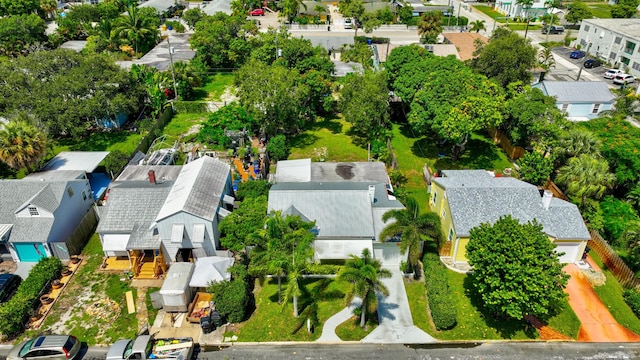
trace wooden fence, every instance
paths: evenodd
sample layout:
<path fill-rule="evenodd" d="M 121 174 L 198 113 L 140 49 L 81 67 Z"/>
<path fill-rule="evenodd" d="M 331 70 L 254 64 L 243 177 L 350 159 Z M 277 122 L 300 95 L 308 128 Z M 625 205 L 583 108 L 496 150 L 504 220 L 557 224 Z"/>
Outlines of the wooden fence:
<path fill-rule="evenodd" d="M 589 248 L 597 254 L 606 266 L 613 274 L 623 287 L 628 288 L 636 288 L 640 287 L 640 279 L 636 278 L 635 274 L 624 262 L 610 246 L 600 235 L 597 231 L 590 231 L 591 239 L 588 243 Z"/>
<path fill-rule="evenodd" d="M 521 157 L 525 154 L 525 150 L 523 147 L 517 146 L 512 145 L 511 141 L 501 131 L 496 128 L 492 127 L 488 131 L 492 137 L 495 143 L 501 146 L 507 155 L 511 160 L 516 160 Z"/>
<path fill-rule="evenodd" d="M 387 145 L 390 156 L 390 165 L 392 170 L 394 170 L 398 169 L 398 164 L 397 159 L 392 146 L 390 138 L 387 138 Z"/>
<path fill-rule="evenodd" d="M 553 194 L 553 196 L 564 200 L 569 201 L 568 197 L 564 194 L 560 188 L 550 179 L 548 179 L 546 183 L 543 187 L 543 189 L 551 191 Z"/>

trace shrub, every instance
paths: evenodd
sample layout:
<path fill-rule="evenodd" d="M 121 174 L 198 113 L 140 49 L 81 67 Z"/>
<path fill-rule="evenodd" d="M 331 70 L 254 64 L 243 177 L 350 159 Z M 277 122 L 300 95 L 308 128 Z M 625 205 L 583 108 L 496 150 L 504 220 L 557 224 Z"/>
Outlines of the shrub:
<path fill-rule="evenodd" d="M 373 37 L 362 36 L 358 36 L 354 37 L 354 43 L 359 43 L 368 44 L 368 40 L 371 40 L 372 44 L 386 44 L 390 42 L 390 38 Z"/>
<path fill-rule="evenodd" d="M 433 253 L 426 253 L 423 259 L 424 267 L 425 279 L 425 283 L 428 300 L 428 304 L 436 329 L 441 330 L 451 329 L 456 325 L 457 319 L 457 311 L 454 305 L 455 301 L 448 285 L 447 270 L 440 261 L 438 255 Z"/>
<path fill-rule="evenodd" d="M 621 240 L 622 235 L 626 229 L 629 222 L 638 220 L 638 217 L 632 205 L 625 201 L 620 200 L 610 196 L 606 196 L 604 200 L 600 204 L 603 213 L 605 234 L 606 238 L 611 240 L 611 242 L 617 246 L 624 246 Z"/>
<path fill-rule="evenodd" d="M 623 296 L 625 301 L 629 307 L 630 307 L 637 317 L 640 317 L 640 292 L 636 289 L 629 289 L 624 292 Z"/>
<path fill-rule="evenodd" d="M 211 285 L 208 290 L 213 293 L 213 299 L 216 305 L 216 309 L 230 322 L 235 323 L 242 322 L 245 318 L 247 309 L 249 302 L 249 297 L 247 285 L 243 279 L 234 279 L 236 280 L 228 281 L 218 282 Z"/>
<path fill-rule="evenodd" d="M 270 139 L 267 145 L 267 151 L 269 154 L 270 158 L 276 161 L 282 160 L 287 158 L 289 154 L 289 149 L 285 135 L 280 134 Z"/>
<path fill-rule="evenodd" d="M 49 285 L 52 280 L 59 277 L 62 269 L 62 264 L 60 259 L 51 257 L 41 259 L 30 272 L 28 277 L 21 283 L 13 297 L 7 302 L 0 306 L 0 333 L 10 336 L 20 333 L 26 320 L 37 301 L 40 295 Z"/>

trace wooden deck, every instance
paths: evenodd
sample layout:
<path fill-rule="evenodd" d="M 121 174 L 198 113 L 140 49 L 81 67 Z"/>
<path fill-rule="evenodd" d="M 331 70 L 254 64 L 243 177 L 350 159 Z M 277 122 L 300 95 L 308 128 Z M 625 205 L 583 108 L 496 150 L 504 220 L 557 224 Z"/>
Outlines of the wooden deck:
<path fill-rule="evenodd" d="M 115 257 L 107 257 L 103 262 L 101 269 L 103 271 L 114 271 L 123 272 L 131 269 L 131 263 L 129 259 L 119 259 Z"/>

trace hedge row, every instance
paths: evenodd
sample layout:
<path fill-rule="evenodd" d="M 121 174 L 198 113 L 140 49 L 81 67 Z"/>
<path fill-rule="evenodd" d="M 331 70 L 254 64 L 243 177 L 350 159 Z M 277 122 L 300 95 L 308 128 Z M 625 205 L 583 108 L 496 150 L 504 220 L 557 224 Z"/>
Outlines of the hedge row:
<path fill-rule="evenodd" d="M 368 40 L 371 40 L 372 45 L 373 44 L 386 44 L 390 42 L 390 38 L 373 37 L 361 36 L 358 36 L 354 37 L 354 42 L 357 43 L 361 43 L 368 44 Z"/>
<path fill-rule="evenodd" d="M 51 281 L 59 277 L 63 266 L 59 258 L 50 257 L 48 258 L 42 258 L 33 268 L 26 279 L 21 283 L 13 297 L 7 302 L 0 306 L 0 333 L 8 336 L 12 336 L 20 333 L 23 329 L 24 324 L 34 308 L 39 297 L 45 288 L 49 286 Z"/>
<path fill-rule="evenodd" d="M 423 260 L 425 279 L 425 283 L 430 311 L 435 325 L 438 330 L 444 330 L 453 328 L 456 324 L 457 320 L 457 311 L 455 307 L 455 300 L 448 286 L 447 270 L 445 266 L 441 263 L 437 254 L 426 253 Z"/>
<path fill-rule="evenodd" d="M 640 291 L 639 291 L 635 289 L 629 289 L 624 291 L 623 297 L 628 306 L 630 307 L 636 316 L 640 318 Z"/>

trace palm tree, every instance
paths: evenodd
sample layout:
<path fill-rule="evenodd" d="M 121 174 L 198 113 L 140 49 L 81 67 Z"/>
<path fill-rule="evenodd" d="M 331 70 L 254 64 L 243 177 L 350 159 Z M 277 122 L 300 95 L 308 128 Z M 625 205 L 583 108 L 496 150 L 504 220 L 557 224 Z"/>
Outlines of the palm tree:
<path fill-rule="evenodd" d="M 118 18 L 118 22 L 113 30 L 114 35 L 120 38 L 124 38 L 133 43 L 135 53 L 137 56 L 140 44 L 153 39 L 154 43 L 158 33 L 158 29 L 154 25 L 151 18 L 140 16 L 138 7 L 132 4 L 128 6 L 127 14 Z"/>
<path fill-rule="evenodd" d="M 526 25 L 524 39 L 525 37 L 526 40 L 528 31 L 529 23 L 529 12 L 534 2 L 534 0 L 516 0 L 516 3 L 522 5 L 522 6 L 525 11 L 525 17 Z"/>
<path fill-rule="evenodd" d="M 570 130 L 560 139 L 559 150 L 561 153 L 568 157 L 575 157 L 584 154 L 591 155 L 598 158 L 600 155 L 601 142 L 593 133 L 585 129 L 575 128 Z"/>
<path fill-rule="evenodd" d="M 553 9 L 555 9 L 561 6 L 560 0 L 545 0 L 544 4 L 550 17 L 549 22 L 549 24 L 544 24 L 544 26 L 548 26 L 549 27 L 555 23 L 557 21 L 554 12 L 553 14 Z M 547 31 L 546 38 L 545 42 L 548 44 L 549 40 L 550 31 Z"/>
<path fill-rule="evenodd" d="M 288 279 L 287 287 L 285 293 L 283 305 L 283 309 L 290 299 L 294 300 L 293 301 L 293 314 L 296 319 L 299 315 L 298 306 L 298 298 L 304 293 L 302 292 L 306 290 L 302 282 L 303 276 L 307 269 L 307 261 L 303 262 L 298 262 L 298 264 L 292 264 L 287 275 L 287 281 Z"/>
<path fill-rule="evenodd" d="M 351 287 L 346 295 L 346 301 L 349 305 L 355 296 L 362 297 L 362 303 L 360 325 L 363 329 L 366 324 L 366 313 L 376 311 L 378 303 L 376 292 L 388 297 L 389 291 L 380 279 L 385 278 L 389 278 L 392 276 L 390 271 L 382 268 L 381 262 L 372 258 L 369 249 L 365 248 L 362 252 L 362 256 L 360 257 L 354 255 L 346 262 L 344 267 L 338 276 L 339 280 L 351 283 Z"/>
<path fill-rule="evenodd" d="M 418 32 L 421 36 L 421 42 L 426 43 L 435 43 L 439 34 L 441 33 L 443 29 L 441 21 L 442 12 L 432 12 L 427 12 L 422 15 L 418 24 Z"/>
<path fill-rule="evenodd" d="M 3 125 L 0 122 L 0 160 L 12 168 L 18 170 L 25 168 L 30 172 L 34 170 L 46 152 L 47 139 L 45 134 L 23 116 L 19 116 Z"/>
<path fill-rule="evenodd" d="M 298 14 L 301 5 L 307 11 L 307 5 L 301 0 L 285 0 L 281 2 L 282 6 L 280 14 L 285 17 L 286 17 L 290 24 L 292 24 L 294 19 Z"/>
<path fill-rule="evenodd" d="M 423 249 L 421 245 L 424 239 L 435 242 L 439 249 L 441 245 L 442 241 L 440 219 L 436 213 L 432 212 L 420 213 L 420 208 L 418 203 L 413 197 L 408 197 L 405 202 L 406 208 L 387 211 L 382 218 L 384 222 L 395 219 L 396 221 L 386 226 L 380 234 L 380 239 L 384 242 L 401 233 L 400 240 L 400 249 L 403 254 L 408 252 L 409 263 L 413 266 L 417 264 L 422 255 Z"/>
<path fill-rule="evenodd" d="M 564 185 L 568 194 L 581 198 L 581 204 L 584 204 L 587 198 L 598 199 L 605 195 L 606 190 L 612 188 L 616 179 L 615 175 L 609 172 L 609 167 L 608 162 L 604 159 L 599 159 L 587 154 L 583 154 L 569 159 L 568 164 L 559 169 L 558 175 L 556 179 L 559 184 Z"/>
<path fill-rule="evenodd" d="M 476 20 L 470 24 L 470 31 L 474 31 L 477 33 L 479 33 L 479 31 L 486 31 L 485 20 Z"/>
<path fill-rule="evenodd" d="M 542 67 L 545 71 L 549 71 L 551 68 L 555 68 L 555 61 L 551 48 L 547 47 L 546 47 L 542 49 L 541 49 L 538 54 L 538 62 L 541 68 Z"/>

